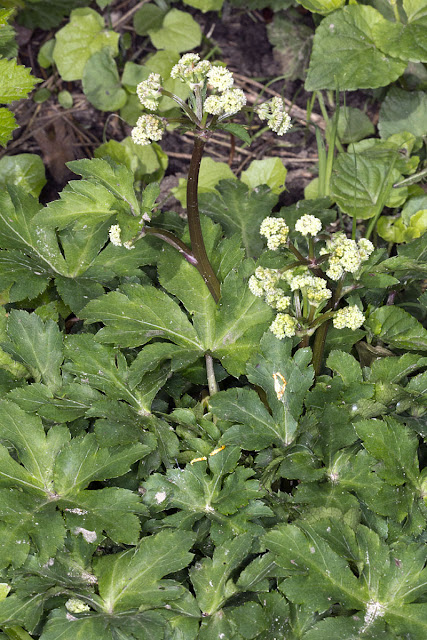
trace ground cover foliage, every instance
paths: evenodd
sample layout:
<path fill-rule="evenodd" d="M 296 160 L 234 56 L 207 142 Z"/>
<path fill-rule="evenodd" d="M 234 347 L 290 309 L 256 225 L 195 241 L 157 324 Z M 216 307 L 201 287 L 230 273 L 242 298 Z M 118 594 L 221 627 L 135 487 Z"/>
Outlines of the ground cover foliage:
<path fill-rule="evenodd" d="M 424 640 L 427 634 L 426 508 L 427 266 L 427 197 L 422 187 L 427 115 L 425 91 L 425 6 L 421 0 L 343 6 L 343 2 L 300 2 L 317 17 L 312 53 L 288 66 L 289 76 L 306 77 L 306 85 L 327 120 L 324 134 L 317 128 L 318 176 L 307 186 L 304 200 L 281 207 L 287 171 L 279 157 L 256 159 L 237 178 L 225 164 L 202 157 L 205 139 L 218 130 L 248 145 L 261 127 L 222 67 L 180 56 L 203 44 L 196 11 L 221 10 L 222 0 L 193 0 L 184 4 L 145 3 L 133 16 L 135 32 L 151 41 L 154 53 L 136 65 L 125 37 L 111 27 L 108 0 L 63 2 L 27 1 L 15 14 L 11 1 L 0 13 L 0 140 L 6 146 L 16 127 L 12 102 L 26 96 L 38 82 L 18 61 L 13 21 L 57 31 L 39 51 L 39 63 L 68 82 L 81 82 L 87 100 L 98 110 L 119 113 L 133 129 L 132 137 L 105 142 L 93 155 L 67 164 L 74 175 L 57 198 L 42 205 L 38 199 L 46 180 L 41 159 L 31 154 L 7 155 L 0 160 L 0 573 L 0 637 L 13 640 L 275 640 Z M 173 190 L 189 217 L 161 206 L 160 185 L 168 160 L 160 138 L 167 119 L 195 136 L 188 177 Z M 320 89 L 379 89 L 385 87 L 377 131 L 366 114 L 335 99 L 336 111 L 329 118 Z M 274 47 L 281 47 L 281 33 L 304 33 L 294 6 L 277 0 L 269 31 Z M 281 98 L 258 97 L 258 117 L 276 133 L 283 134 L 289 125 Z M 65 89 L 57 99 L 68 109 L 74 98 Z M 266 3 L 256 0 L 248 9 L 263 9 Z"/>

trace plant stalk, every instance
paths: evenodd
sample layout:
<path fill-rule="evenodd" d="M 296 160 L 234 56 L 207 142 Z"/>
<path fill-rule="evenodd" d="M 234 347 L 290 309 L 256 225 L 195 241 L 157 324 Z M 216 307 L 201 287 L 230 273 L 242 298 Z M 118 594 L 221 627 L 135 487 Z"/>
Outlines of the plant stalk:
<path fill-rule="evenodd" d="M 196 136 L 188 175 L 187 188 L 187 211 L 192 253 L 197 262 L 197 267 L 215 301 L 218 302 L 220 297 L 220 283 L 211 265 L 207 255 L 202 233 L 198 204 L 198 182 L 201 160 L 206 140 L 199 136 Z"/>
<path fill-rule="evenodd" d="M 218 392 L 218 387 L 216 379 L 214 370 L 213 359 L 210 354 L 205 354 L 206 367 L 208 383 L 209 392 L 210 396 L 211 396 Z"/>

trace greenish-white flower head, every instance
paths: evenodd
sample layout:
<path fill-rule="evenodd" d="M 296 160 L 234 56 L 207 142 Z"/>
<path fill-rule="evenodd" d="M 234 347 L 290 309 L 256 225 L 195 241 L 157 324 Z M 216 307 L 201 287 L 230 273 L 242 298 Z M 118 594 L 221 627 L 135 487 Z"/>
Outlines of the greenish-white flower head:
<path fill-rule="evenodd" d="M 266 292 L 265 295 L 265 301 L 268 305 L 277 310 L 281 312 L 288 310 L 291 304 L 291 300 L 290 296 L 286 296 L 281 289 L 273 289 Z"/>
<path fill-rule="evenodd" d="M 278 135 L 281 136 L 285 134 L 291 127 L 291 119 L 288 113 L 286 112 L 284 102 L 280 97 L 275 97 L 270 100 L 256 107 L 255 110 L 261 121 L 266 121 L 268 127 Z"/>
<path fill-rule="evenodd" d="M 110 241 L 113 245 L 118 246 L 122 246 L 121 235 L 121 229 L 120 227 L 117 223 L 116 225 L 112 225 L 109 230 L 109 235 Z"/>
<path fill-rule="evenodd" d="M 354 240 L 347 238 L 342 231 L 333 235 L 327 242 L 325 248 L 321 249 L 320 254 L 323 255 L 329 254 L 328 263 L 329 261 L 329 267 L 325 274 L 332 280 L 337 280 L 342 277 L 345 273 L 356 273 L 359 269 L 363 261 L 367 260 L 374 249 L 373 245 L 369 240 L 361 239 L 358 244 Z"/>
<path fill-rule="evenodd" d="M 355 305 L 346 307 L 337 311 L 333 319 L 333 326 L 338 329 L 349 328 L 355 330 L 359 328 L 365 322 L 365 317 L 362 311 Z"/>
<path fill-rule="evenodd" d="M 297 320 L 292 316 L 288 314 L 284 313 L 278 313 L 276 317 L 270 326 L 270 330 L 278 339 L 282 339 L 286 337 L 290 338 L 294 336 L 296 332 L 298 324 Z"/>
<path fill-rule="evenodd" d="M 260 228 L 260 234 L 267 239 L 267 247 L 271 250 L 277 250 L 280 246 L 285 246 L 288 238 L 289 228 L 283 218 L 275 217 L 267 217 L 262 221 Z"/>
<path fill-rule="evenodd" d="M 222 116 L 226 115 L 230 116 L 239 112 L 246 104 L 246 97 L 244 93 L 241 89 L 230 89 L 219 95 L 212 95 L 207 97 L 204 103 L 204 111 L 211 115 Z"/>
<path fill-rule="evenodd" d="M 189 86 L 193 91 L 198 86 L 203 86 L 212 67 L 211 63 L 206 60 L 200 61 L 200 55 L 192 53 L 188 53 L 183 55 L 176 65 L 173 66 L 170 76 L 173 79 L 178 79 Z"/>
<path fill-rule="evenodd" d="M 292 291 L 301 290 L 306 295 L 308 300 L 312 306 L 317 306 L 331 298 L 332 294 L 331 290 L 327 288 L 326 281 L 322 278 L 311 275 L 307 273 L 305 274 L 297 275 L 293 277 L 289 284 Z"/>
<path fill-rule="evenodd" d="M 253 295 L 260 297 L 264 296 L 264 299 L 267 304 L 278 311 L 284 311 L 288 309 L 291 303 L 291 298 L 284 293 L 277 285 L 282 276 L 278 270 L 261 267 L 257 267 L 254 275 L 249 278 L 248 286 Z"/>
<path fill-rule="evenodd" d="M 161 86 L 161 78 L 159 74 L 155 73 L 151 73 L 147 79 L 147 80 L 141 82 L 137 87 L 137 94 L 143 106 L 152 111 L 156 111 L 158 107 L 161 94 L 160 90 Z"/>
<path fill-rule="evenodd" d="M 151 114 L 147 114 L 139 117 L 135 127 L 132 129 L 131 136 L 134 143 L 145 146 L 151 144 L 151 142 L 161 140 L 165 129 L 165 126 L 162 119 Z"/>
<path fill-rule="evenodd" d="M 65 606 L 68 611 L 73 614 L 77 614 L 84 613 L 90 611 L 90 607 L 85 603 L 81 600 L 77 598 L 71 598 L 66 601 Z"/>
<path fill-rule="evenodd" d="M 322 228 L 322 224 L 319 218 L 312 215 L 307 214 L 300 217 L 297 221 L 295 225 L 295 230 L 305 236 L 309 235 L 316 236 L 320 232 Z"/>
<path fill-rule="evenodd" d="M 207 74 L 208 87 L 212 90 L 215 90 L 221 93 L 226 91 L 232 87 L 234 82 L 233 74 L 225 67 L 216 65 L 211 67 Z"/>

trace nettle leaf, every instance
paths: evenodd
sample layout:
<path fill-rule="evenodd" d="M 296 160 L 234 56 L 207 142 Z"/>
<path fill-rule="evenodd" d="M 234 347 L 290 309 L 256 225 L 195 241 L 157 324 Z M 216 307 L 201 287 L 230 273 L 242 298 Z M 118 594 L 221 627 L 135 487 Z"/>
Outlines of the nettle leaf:
<path fill-rule="evenodd" d="M 404 349 L 411 351 L 420 350 L 424 351 L 427 350 L 427 330 L 410 314 L 399 307 L 389 306 L 383 306 L 372 312 L 364 325 L 372 332 L 372 335 L 376 337 L 393 348 Z"/>
<path fill-rule="evenodd" d="M 190 569 L 190 576 L 196 595 L 197 602 L 204 615 L 211 615 L 218 611 L 229 598 L 239 590 L 230 577 L 232 573 L 250 553 L 253 537 L 249 534 L 244 534 L 216 547 L 212 558 L 205 558 Z"/>
<path fill-rule="evenodd" d="M 399 171 L 390 166 L 390 157 L 385 156 L 371 156 L 364 154 L 345 153 L 338 156 L 334 164 L 334 170 L 331 180 L 331 193 L 342 211 L 359 219 L 368 219 L 374 216 L 379 206 L 383 206 L 386 201 L 394 183 L 400 179 L 401 175 Z"/>
<path fill-rule="evenodd" d="M 16 59 L 8 60 L 2 57 L 0 60 L 0 75 L 1 79 L 0 94 L 0 103 L 9 104 L 14 101 L 27 97 L 28 94 L 34 87 L 41 80 L 32 76 L 30 69 L 16 63 Z"/>
<path fill-rule="evenodd" d="M 247 257 L 257 258 L 261 252 L 264 242 L 260 235 L 254 231 L 259 228 L 263 219 L 270 214 L 272 209 L 277 203 L 277 196 L 269 189 L 265 187 L 260 187 L 255 190 L 251 191 L 242 182 L 235 180 L 227 180 L 219 183 L 214 193 L 200 194 L 199 203 L 200 211 L 220 224 L 227 236 L 238 234 L 245 249 Z"/>
<path fill-rule="evenodd" d="M 5 107 L 0 107 L 0 143 L 4 148 L 7 143 L 11 140 L 13 132 L 19 126 L 17 123 L 13 113 L 9 109 Z"/>
<path fill-rule="evenodd" d="M 369 6 L 346 6 L 335 13 L 323 19 L 315 33 L 312 53 L 305 86 L 308 91 L 319 89 L 331 89 L 350 90 L 381 87 L 391 83 L 403 74 L 407 63 L 395 57 L 386 55 L 377 39 L 377 31 L 380 26 L 385 30 L 392 24 L 384 18 L 379 11 Z"/>
<path fill-rule="evenodd" d="M 36 314 L 30 314 L 22 310 L 11 310 L 8 320 L 7 327 L 8 342 L 3 343 L 4 348 L 17 360 L 25 365 L 36 381 L 41 381 L 53 392 L 61 386 L 60 367 L 63 360 L 63 337 L 56 323 L 49 320 L 45 322 Z"/>
<path fill-rule="evenodd" d="M 405 60 L 409 60 L 415 62 L 427 62 L 427 39 L 425 35 L 427 24 L 427 14 L 424 3 L 419 0 L 403 0 L 403 7 L 407 16 L 407 21 L 405 24 L 400 22 L 389 22 L 388 25 L 376 24 L 375 33 L 376 39 L 381 49 L 387 53 Z"/>
<path fill-rule="evenodd" d="M 115 343 L 120 346 L 133 347 L 142 345 L 155 337 L 167 338 L 176 344 L 192 349 L 200 350 L 201 346 L 194 328 L 176 302 L 164 292 L 151 286 L 131 285 L 124 285 L 121 290 L 109 293 L 96 300 L 90 302 L 80 315 L 90 323 L 101 321 L 106 325 L 97 335 L 98 341 Z"/>
<path fill-rule="evenodd" d="M 55 37 L 56 41 L 53 53 L 53 59 L 63 80 L 70 81 L 82 79 L 86 63 L 93 54 L 105 47 L 111 47 L 116 56 L 118 52 L 119 34 L 105 29 L 104 18 L 94 10 L 86 8 L 72 10 L 68 24 L 58 31 Z"/>
<path fill-rule="evenodd" d="M 150 608 L 164 604 L 170 600 L 176 599 L 184 593 L 184 588 L 172 580 L 162 580 L 166 575 L 179 571 L 188 565 L 194 556 L 188 551 L 194 544 L 196 535 L 187 531 L 175 531 L 165 530 L 156 534 L 143 538 L 136 549 L 131 549 L 123 553 L 102 557 L 96 562 L 94 573 L 98 578 L 99 594 L 102 599 L 105 612 L 116 613 L 144 606 Z"/>

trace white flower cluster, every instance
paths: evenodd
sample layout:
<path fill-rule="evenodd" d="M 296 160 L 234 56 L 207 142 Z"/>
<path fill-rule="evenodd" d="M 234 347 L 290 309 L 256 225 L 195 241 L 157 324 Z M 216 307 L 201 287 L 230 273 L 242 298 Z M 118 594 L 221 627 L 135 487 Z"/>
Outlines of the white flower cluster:
<path fill-rule="evenodd" d="M 277 286 L 281 276 L 278 270 L 261 267 L 257 267 L 254 275 L 250 277 L 248 284 L 250 290 L 255 296 L 260 297 L 264 296 L 265 302 L 270 306 L 280 311 L 283 311 L 289 308 L 291 302 L 291 298 L 285 295 L 283 291 L 279 288 Z"/>
<path fill-rule="evenodd" d="M 109 238 L 111 243 L 115 246 L 122 246 L 129 250 L 134 249 L 132 242 L 128 241 L 123 243 L 121 239 L 121 229 L 119 225 L 112 225 L 109 230 Z"/>
<path fill-rule="evenodd" d="M 219 95 L 212 95 L 206 98 L 204 105 L 204 111 L 209 114 L 218 116 L 225 115 L 232 115 L 239 112 L 246 104 L 246 98 L 244 93 L 241 89 L 236 88 L 232 89 L 228 89 Z"/>
<path fill-rule="evenodd" d="M 374 249 L 374 245 L 367 239 L 361 239 L 358 243 L 351 239 L 347 238 L 342 231 L 333 235 L 331 239 L 327 242 L 326 247 L 320 250 L 320 255 L 324 255 L 329 254 L 328 263 L 329 261 L 329 267 L 325 274 L 333 280 L 337 280 L 342 277 L 345 272 L 353 273 L 357 272 L 363 261 L 367 260 Z"/>
<path fill-rule="evenodd" d="M 210 89 L 216 90 L 220 92 L 225 92 L 233 86 L 234 82 L 233 74 L 225 67 L 216 65 L 211 67 L 207 74 L 208 85 Z"/>
<path fill-rule="evenodd" d="M 159 74 L 155 73 L 151 73 L 146 80 L 141 82 L 137 87 L 137 94 L 143 106 L 152 111 L 156 111 L 158 107 L 159 101 L 161 94 L 160 90 L 161 86 L 161 78 Z"/>
<path fill-rule="evenodd" d="M 305 293 L 310 304 L 314 306 L 319 306 L 319 305 L 332 297 L 332 292 L 326 286 L 326 281 L 322 278 L 313 276 L 308 273 L 295 276 L 289 282 L 291 290 L 295 291 L 299 289 Z"/>
<path fill-rule="evenodd" d="M 283 218 L 275 217 L 266 217 L 261 224 L 259 233 L 267 239 L 267 247 L 271 250 L 277 250 L 280 246 L 284 246 L 286 244 L 289 232 L 289 228 Z"/>
<path fill-rule="evenodd" d="M 200 61 L 200 55 L 192 53 L 187 53 L 181 57 L 177 64 L 174 65 L 171 71 L 170 77 L 173 79 L 178 79 L 189 86 L 193 91 L 198 86 L 203 86 L 209 71 L 211 70 L 212 66 L 210 62 L 206 60 Z"/>
<path fill-rule="evenodd" d="M 340 309 L 336 313 L 333 319 L 333 326 L 338 329 L 349 328 L 355 330 L 359 328 L 364 323 L 365 317 L 363 313 L 359 309 L 356 305 L 355 305 Z"/>
<path fill-rule="evenodd" d="M 288 314 L 282 313 L 278 313 L 275 319 L 270 326 L 270 330 L 278 339 L 282 339 L 286 337 L 291 338 L 296 334 L 298 323 L 296 319 Z"/>
<path fill-rule="evenodd" d="M 165 128 L 163 121 L 159 117 L 149 114 L 147 115 L 143 115 L 138 118 L 136 125 L 132 130 L 131 135 L 133 142 L 144 146 L 151 144 L 152 141 L 158 141 L 162 138 Z"/>
<path fill-rule="evenodd" d="M 315 236 L 319 233 L 322 228 L 322 224 L 319 218 L 312 215 L 307 214 L 299 218 L 295 224 L 295 230 L 305 236 L 310 235 Z"/>
<path fill-rule="evenodd" d="M 283 136 L 291 127 L 291 118 L 284 108 L 284 101 L 279 97 L 275 97 L 270 100 L 256 107 L 255 110 L 260 120 L 267 121 L 267 126 L 278 135 Z"/>

